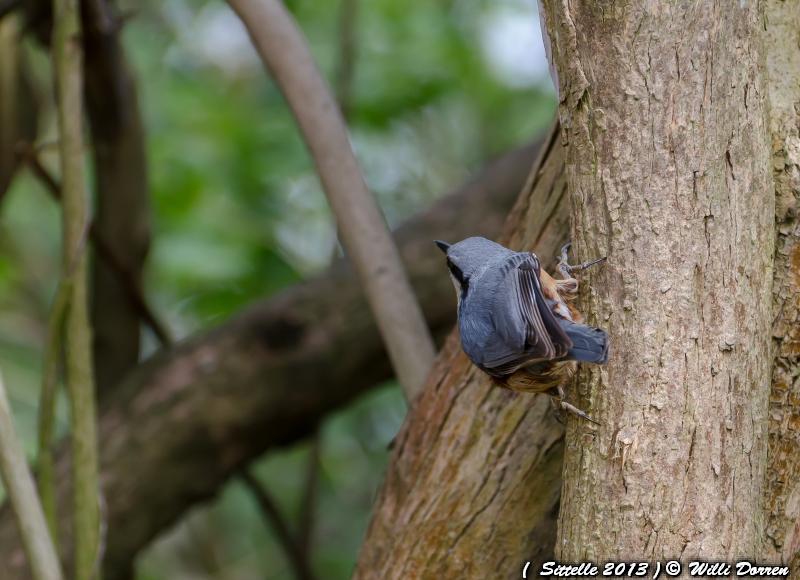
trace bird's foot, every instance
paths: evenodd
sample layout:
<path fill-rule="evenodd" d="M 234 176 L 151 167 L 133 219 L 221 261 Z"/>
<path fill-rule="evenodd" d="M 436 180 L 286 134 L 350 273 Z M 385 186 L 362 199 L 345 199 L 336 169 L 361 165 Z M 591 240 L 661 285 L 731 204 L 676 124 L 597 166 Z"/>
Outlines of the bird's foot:
<path fill-rule="evenodd" d="M 567 402 L 562 400 L 560 404 L 561 409 L 573 414 L 594 424 L 599 425 L 601 424 L 589 416 L 588 414 Z"/>
<path fill-rule="evenodd" d="M 575 265 L 568 264 L 568 252 L 571 246 L 571 242 L 564 245 L 561 250 L 558 263 L 558 269 L 564 279 L 560 285 L 564 287 L 560 288 L 568 293 L 573 293 L 577 291 L 577 281 L 572 275 L 572 273 L 584 270 L 596 264 L 604 262 L 608 259 L 605 256 L 600 258 Z"/>
<path fill-rule="evenodd" d="M 559 386 L 547 393 L 551 397 L 551 401 L 558 411 L 565 411 L 600 426 L 600 423 L 592 418 L 587 413 L 564 400 L 564 392 L 563 387 Z M 561 414 L 560 412 L 555 415 L 558 421 L 563 424 L 566 423 L 561 419 Z"/>

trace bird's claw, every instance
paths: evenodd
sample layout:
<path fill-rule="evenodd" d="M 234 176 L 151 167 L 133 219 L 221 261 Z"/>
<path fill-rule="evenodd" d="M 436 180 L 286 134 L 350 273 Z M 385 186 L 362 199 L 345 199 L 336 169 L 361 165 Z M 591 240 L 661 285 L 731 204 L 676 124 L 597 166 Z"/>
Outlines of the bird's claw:
<path fill-rule="evenodd" d="M 551 401 L 557 409 L 565 411 L 600 426 L 602 424 L 590 417 L 587 413 L 564 400 L 565 394 L 563 386 L 558 385 L 548 392 L 551 398 Z M 560 423 L 564 424 L 564 422 L 561 418 L 560 413 L 556 413 L 556 418 Z"/>
<path fill-rule="evenodd" d="M 596 425 L 602 425 L 600 423 L 589 416 L 588 414 L 567 402 L 562 400 L 560 403 L 560 407 L 566 411 L 586 420 Z"/>
<path fill-rule="evenodd" d="M 569 278 L 572 273 L 575 272 L 584 270 L 596 264 L 607 261 L 606 256 L 579 264 L 573 266 L 568 263 L 568 252 L 571 247 L 571 242 L 567 242 L 562 248 L 558 260 L 558 267 L 566 279 Z"/>

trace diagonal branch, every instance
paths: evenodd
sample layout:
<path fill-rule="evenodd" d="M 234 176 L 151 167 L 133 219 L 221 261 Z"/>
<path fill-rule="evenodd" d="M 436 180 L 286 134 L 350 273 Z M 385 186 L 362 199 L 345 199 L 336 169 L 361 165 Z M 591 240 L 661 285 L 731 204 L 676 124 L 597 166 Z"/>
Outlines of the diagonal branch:
<path fill-rule="evenodd" d="M 346 264 L 338 263 L 321 277 L 297 285 L 242 312 L 222 326 L 158 354 L 135 370 L 102 406 L 99 424 L 103 484 L 107 500 L 108 537 L 104 569 L 105 580 L 117 580 L 129 572 L 134 555 L 159 533 L 177 521 L 191 507 L 211 498 L 251 460 L 267 451 L 311 435 L 323 417 L 392 375 L 388 359 L 360 288 Z M 455 313 L 452 285 L 442 273 L 442 255 L 432 251 L 431 240 L 437 238 L 458 239 L 472 235 L 496 237 L 536 154 L 534 146 L 514 151 L 491 165 L 474 180 L 398 229 L 396 238 L 430 327 L 440 336 L 451 329 Z M 8 509 L 0 510 L 0 579 L 27 578 L 25 560 Z M 65 473 L 66 455 L 58 453 L 58 475 Z M 69 519 L 62 514 L 59 524 L 63 535 L 69 528 Z M 59 485 L 59 498 L 68 497 L 69 489 Z"/>
<path fill-rule="evenodd" d="M 245 469 L 240 476 L 243 482 L 254 498 L 264 516 L 264 520 L 270 523 L 294 570 L 297 580 L 313 580 L 314 577 L 310 569 L 308 560 L 305 556 L 297 540 L 292 533 L 286 520 L 283 516 L 274 500 L 265 487 L 249 470 Z"/>
<path fill-rule="evenodd" d="M 316 66 L 301 32 L 280 0 L 229 0 L 230 5 L 244 23 L 263 61 L 290 105 L 314 160 L 324 189 L 337 220 L 342 241 L 366 294 L 399 380 L 410 402 L 417 395 L 431 366 L 435 352 L 429 332 L 375 198 L 369 192 L 350 144 L 346 128 L 337 105 Z"/>
<path fill-rule="evenodd" d="M 32 575 L 35 580 L 62 580 L 62 575 L 55 547 L 49 533 L 42 506 L 37 495 L 35 483 L 27 465 L 24 452 L 13 426 L 13 420 L 4 384 L 0 376 L 0 474 L 5 489 L 8 494 L 16 516 L 22 538 L 22 543 L 33 571 Z"/>

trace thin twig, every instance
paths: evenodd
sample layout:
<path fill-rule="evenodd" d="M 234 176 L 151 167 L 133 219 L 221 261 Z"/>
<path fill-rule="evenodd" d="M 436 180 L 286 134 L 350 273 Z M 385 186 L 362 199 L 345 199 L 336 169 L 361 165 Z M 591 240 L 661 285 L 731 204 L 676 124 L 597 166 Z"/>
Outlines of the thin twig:
<path fill-rule="evenodd" d="M 240 475 L 243 482 L 251 492 L 264 516 L 264 519 L 270 523 L 294 570 L 298 580 L 313 580 L 314 577 L 307 562 L 303 557 L 299 545 L 295 540 L 287 523 L 270 494 L 257 478 L 245 468 Z"/>
<path fill-rule="evenodd" d="M 72 278 L 69 306 L 65 324 L 64 343 L 66 347 L 66 381 L 70 404 L 73 493 L 74 575 L 76 579 L 91 579 L 98 569 L 100 556 L 100 523 L 97 433 L 90 322 L 88 310 L 88 265 L 84 242 L 89 220 L 88 195 L 85 176 L 82 125 L 82 50 L 80 40 L 80 21 L 78 0 L 54 0 L 52 48 L 57 94 L 57 109 L 62 186 L 63 253 L 62 276 Z"/>
<path fill-rule="evenodd" d="M 144 323 L 154 334 L 162 346 L 170 346 L 173 342 L 170 331 L 155 313 L 154 309 L 149 304 L 138 281 L 99 232 L 93 220 L 89 227 L 89 237 L 98 256 L 119 279 L 128 299 L 136 310 Z M 61 201 L 61 187 L 49 171 L 45 168 L 31 147 L 20 147 L 20 151 L 34 174 L 40 179 L 54 199 Z"/>
<path fill-rule="evenodd" d="M 62 575 L 56 550 L 49 534 L 42 506 L 36 493 L 35 485 L 19 440 L 16 434 L 5 388 L 0 376 L 0 474 L 15 514 L 22 541 L 31 569 L 34 580 L 62 580 Z"/>
<path fill-rule="evenodd" d="M 303 35 L 280 0 L 228 0 L 231 6 L 244 23 L 262 59 L 289 103 L 314 160 L 324 189 L 337 220 L 342 241 L 364 289 L 397 375 L 409 402 L 420 392 L 435 355 L 433 342 L 380 209 L 367 187 L 351 146 L 341 114 L 327 84 L 318 71 Z"/>
<path fill-rule="evenodd" d="M 60 283 L 52 306 L 48 322 L 47 339 L 45 347 L 43 371 L 38 420 L 38 443 L 37 464 L 38 486 L 45 515 L 54 544 L 59 545 L 58 534 L 55 471 L 53 455 L 53 446 L 59 369 L 62 351 L 64 323 L 69 305 L 69 299 L 72 293 L 71 280 L 65 277 Z"/>
<path fill-rule="evenodd" d="M 322 443 L 322 436 L 318 428 L 313 435 L 310 443 L 309 456 L 307 460 L 307 467 L 306 476 L 299 520 L 298 545 L 302 559 L 307 562 L 311 562 L 311 550 L 313 537 L 320 467 L 320 459 Z"/>

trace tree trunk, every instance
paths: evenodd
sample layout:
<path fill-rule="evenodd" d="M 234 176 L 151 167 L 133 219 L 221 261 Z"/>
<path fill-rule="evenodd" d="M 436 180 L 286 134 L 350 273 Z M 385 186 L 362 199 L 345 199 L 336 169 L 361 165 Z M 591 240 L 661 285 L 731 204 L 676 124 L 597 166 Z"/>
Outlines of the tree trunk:
<path fill-rule="evenodd" d="M 770 342 L 774 199 L 766 121 L 766 92 L 758 6 L 752 3 L 618 3 L 606 11 L 601 4 L 547 1 L 546 20 L 560 83 L 560 116 L 566 148 L 566 173 L 571 193 L 574 241 L 580 258 L 608 254 L 608 265 L 589 276 L 592 284 L 583 290 L 590 321 L 608 329 L 613 350 L 607 367 L 582 370 L 583 405 L 602 425 L 573 422 L 567 436 L 557 554 L 565 561 L 647 558 L 651 559 L 756 557 L 762 535 L 760 512 L 766 452 L 766 413 L 771 371 Z"/>
<path fill-rule="evenodd" d="M 793 571 L 800 570 L 800 422 L 800 218 L 800 66 L 800 43 L 797 38 L 800 27 L 800 0 L 770 0 L 766 5 L 764 24 L 767 72 L 768 77 L 774 178 L 776 193 L 776 217 L 777 233 L 774 272 L 773 303 L 774 320 L 773 333 L 775 352 L 769 413 L 769 460 L 766 475 L 766 492 L 765 503 L 767 511 L 765 557 L 772 561 L 790 564 Z"/>

